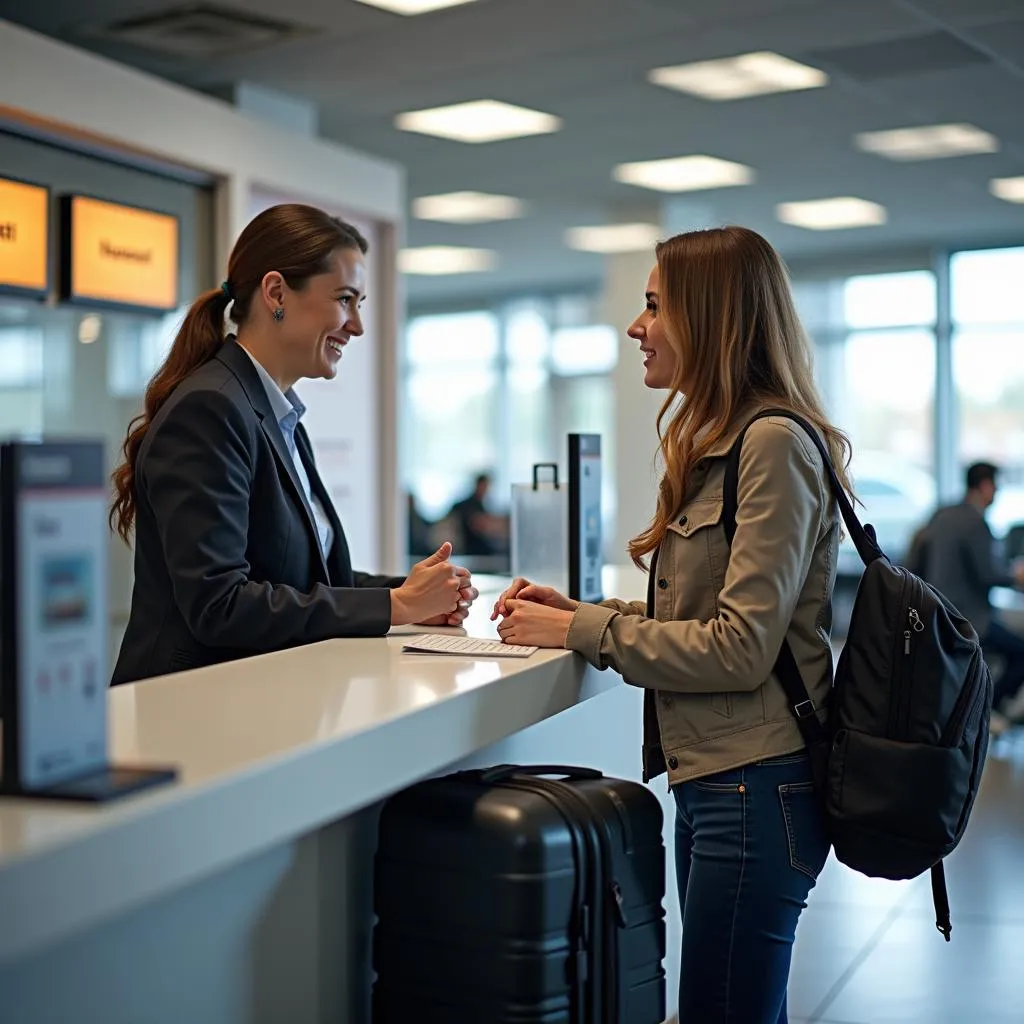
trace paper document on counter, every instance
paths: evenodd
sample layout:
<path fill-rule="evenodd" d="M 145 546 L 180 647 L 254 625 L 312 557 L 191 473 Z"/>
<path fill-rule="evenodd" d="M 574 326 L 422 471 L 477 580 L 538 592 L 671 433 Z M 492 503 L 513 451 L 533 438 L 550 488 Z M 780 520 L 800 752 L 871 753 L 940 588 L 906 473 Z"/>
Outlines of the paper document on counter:
<path fill-rule="evenodd" d="M 527 658 L 538 651 L 537 647 L 504 644 L 500 641 L 479 639 L 470 637 L 435 634 L 429 634 L 416 637 L 404 642 L 401 650 L 416 653 L 429 653 L 476 657 L 496 657 Z"/>

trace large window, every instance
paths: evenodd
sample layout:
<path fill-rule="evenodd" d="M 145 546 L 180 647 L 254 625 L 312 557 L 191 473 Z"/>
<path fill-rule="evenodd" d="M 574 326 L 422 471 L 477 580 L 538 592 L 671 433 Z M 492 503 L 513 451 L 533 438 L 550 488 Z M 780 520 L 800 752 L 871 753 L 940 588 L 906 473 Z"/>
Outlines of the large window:
<path fill-rule="evenodd" d="M 489 499 L 490 510 L 499 514 L 507 511 L 511 484 L 528 482 L 534 463 L 557 462 L 564 468 L 568 432 L 594 432 L 602 434 L 605 470 L 605 515 L 610 524 L 614 515 L 614 403 L 610 373 L 617 359 L 617 336 L 611 328 L 593 322 L 593 303 L 586 297 L 570 296 L 557 299 L 522 299 L 482 310 L 413 316 L 407 327 L 404 357 L 404 422 L 402 456 L 404 482 L 420 515 L 433 522 L 445 517 L 454 503 L 467 496 L 478 473 L 490 473 L 495 483 Z"/>
<path fill-rule="evenodd" d="M 421 317 L 411 322 L 407 333 L 405 395 L 408 404 L 405 437 L 407 478 L 422 513 L 429 518 L 440 518 L 471 484 L 473 474 L 493 469 L 499 457 L 500 385 L 498 358 L 500 343 L 498 319 L 487 311 Z"/>
<path fill-rule="evenodd" d="M 803 284 L 795 290 L 802 315 L 816 345 L 816 372 L 832 419 L 849 434 L 854 450 L 852 473 L 865 520 L 874 525 L 884 549 L 897 558 L 903 553 L 913 533 L 935 503 L 936 332 L 937 306 L 934 274 L 924 270 L 860 276 Z"/>
<path fill-rule="evenodd" d="M 957 450 L 962 467 L 976 461 L 991 461 L 1002 468 L 1000 490 L 988 517 L 995 533 L 1002 534 L 1013 524 L 1024 522 L 1024 293 L 1020 287 L 1024 277 L 1024 248 L 1015 248 L 955 253 L 950 262 L 950 285 L 953 329 L 952 360 L 956 399 Z"/>

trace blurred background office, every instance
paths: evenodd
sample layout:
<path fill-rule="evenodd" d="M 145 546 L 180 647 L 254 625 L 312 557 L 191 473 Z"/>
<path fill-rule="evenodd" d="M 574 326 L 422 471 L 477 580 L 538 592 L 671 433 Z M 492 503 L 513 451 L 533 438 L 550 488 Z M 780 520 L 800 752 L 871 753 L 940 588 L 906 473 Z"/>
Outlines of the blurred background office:
<path fill-rule="evenodd" d="M 25 6 L 2 0 L 0 16 L 216 98 L 295 134 L 352 145 L 404 168 L 406 197 L 401 226 L 388 224 L 405 243 L 378 283 L 399 298 L 393 351 L 384 324 L 345 358 L 343 391 L 314 404 L 310 430 L 354 524 L 354 542 L 391 563 L 421 553 L 444 527 L 466 528 L 456 509 L 486 472 L 491 551 L 473 553 L 498 569 L 508 564 L 500 529 L 512 483 L 528 481 L 533 463 L 563 459 L 567 431 L 594 431 L 603 435 L 606 559 L 621 563 L 626 540 L 647 520 L 655 478 L 651 424 L 658 398 L 643 391 L 635 347 L 623 333 L 639 306 L 654 239 L 682 229 L 737 221 L 761 231 L 787 256 L 831 414 L 853 437 L 857 488 L 886 548 L 898 558 L 930 509 L 958 494 L 964 465 L 985 458 L 1002 467 L 1001 489 L 988 518 L 997 537 L 1024 519 L 1024 132 L 1018 113 L 1024 95 L 1024 6 L 1010 0 L 724 0 L 714 5 L 660 0 L 462 0 L 355 0 L 326 6 L 311 0 L 180 5 L 168 0 L 98 0 L 86 11 L 70 1 Z M 0 297 L 0 432 L 100 433 L 114 452 L 181 315 L 82 310 L 62 303 Z M 0 135 L 0 173 L 175 213 L 181 224 L 180 303 L 216 278 L 217 178 L 60 146 L 21 125 Z M 114 625 L 127 607 L 129 560 L 115 550 Z M 253 167 L 247 213 L 278 198 Z M 395 389 L 389 410 L 365 407 L 381 387 Z M 373 237 L 380 221 L 345 210 Z M 367 472 L 366 496 L 356 493 L 357 468 Z M 381 424 L 379 448 L 362 448 Z M 380 508 L 396 510 L 378 530 Z"/>

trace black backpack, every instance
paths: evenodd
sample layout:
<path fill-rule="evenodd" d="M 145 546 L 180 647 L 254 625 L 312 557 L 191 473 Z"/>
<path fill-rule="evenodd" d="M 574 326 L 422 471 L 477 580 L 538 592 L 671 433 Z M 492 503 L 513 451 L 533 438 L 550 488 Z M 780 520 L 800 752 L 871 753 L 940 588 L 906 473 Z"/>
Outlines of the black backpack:
<path fill-rule="evenodd" d="M 821 452 L 845 525 L 865 567 L 856 596 L 845 646 L 840 656 L 823 726 L 804 684 L 788 641 L 784 640 L 774 668 L 809 749 L 833 847 L 840 862 L 870 877 L 912 879 L 930 868 L 937 927 L 949 942 L 951 925 L 942 861 L 962 838 L 979 786 L 988 746 L 993 684 L 975 630 L 939 592 L 905 568 L 892 564 L 879 547 L 872 526 L 862 527 L 837 477 L 827 449 L 816 430 L 802 418 L 786 410 L 764 410 L 743 429 L 729 454 L 723 492 L 723 523 L 730 546 L 736 530 L 737 493 L 741 444 L 751 422 L 769 416 L 784 416 L 800 425 Z"/>

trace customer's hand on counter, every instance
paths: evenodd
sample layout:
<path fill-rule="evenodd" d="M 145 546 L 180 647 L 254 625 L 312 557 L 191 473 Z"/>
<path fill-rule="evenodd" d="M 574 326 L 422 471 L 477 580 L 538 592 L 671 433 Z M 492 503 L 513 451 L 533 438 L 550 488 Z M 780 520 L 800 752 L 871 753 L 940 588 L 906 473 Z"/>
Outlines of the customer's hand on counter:
<path fill-rule="evenodd" d="M 499 597 L 492 611 L 491 620 L 493 621 L 507 614 L 506 603 L 512 599 L 531 602 L 552 608 L 574 612 L 580 603 L 563 595 L 552 587 L 537 585 L 522 577 L 517 577 L 513 582 Z"/>
<path fill-rule="evenodd" d="M 503 642 L 509 644 L 547 648 L 564 648 L 575 610 L 562 607 L 556 607 L 521 599 L 505 599 L 503 603 L 505 608 L 504 617 L 498 626 L 498 632 Z"/>

